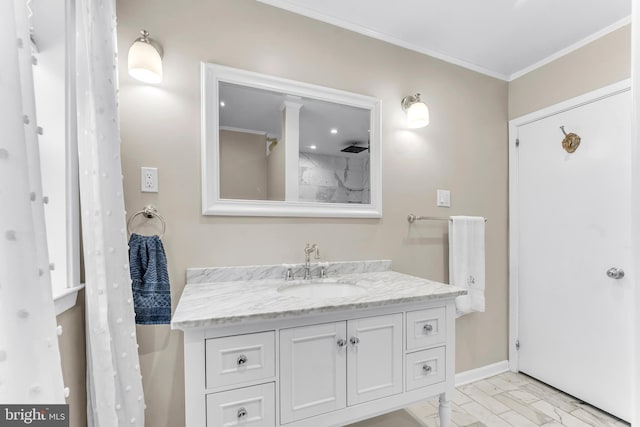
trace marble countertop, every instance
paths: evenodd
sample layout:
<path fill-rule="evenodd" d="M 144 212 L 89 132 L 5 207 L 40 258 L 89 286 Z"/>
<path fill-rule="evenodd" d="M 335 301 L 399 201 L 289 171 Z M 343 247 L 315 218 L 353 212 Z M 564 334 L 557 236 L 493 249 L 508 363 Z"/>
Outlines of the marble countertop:
<path fill-rule="evenodd" d="M 285 281 L 281 278 L 270 278 L 234 280 L 210 282 L 198 281 L 187 283 L 172 319 L 172 329 L 198 328 L 225 325 L 249 321 L 269 320 L 300 315 L 385 306 L 394 304 L 423 302 L 449 298 L 465 294 L 465 290 L 449 285 L 388 270 L 384 271 L 368 271 L 365 267 L 364 272 L 335 275 L 324 280 L 329 283 L 345 283 L 357 285 L 365 290 L 361 295 L 318 298 L 298 297 L 281 292 L 277 289 L 308 283 L 302 280 Z M 314 286 L 322 286 L 321 280 L 316 279 Z M 385 266 L 390 269 L 390 261 Z"/>

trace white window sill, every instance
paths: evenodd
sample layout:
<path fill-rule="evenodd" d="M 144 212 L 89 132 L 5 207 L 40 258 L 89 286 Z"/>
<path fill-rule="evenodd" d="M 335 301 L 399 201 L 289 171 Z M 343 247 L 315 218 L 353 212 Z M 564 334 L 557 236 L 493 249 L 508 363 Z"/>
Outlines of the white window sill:
<path fill-rule="evenodd" d="M 60 291 L 54 290 L 54 300 L 56 316 L 60 315 L 67 310 L 75 306 L 77 299 L 77 293 L 85 287 L 84 283 L 79 285 L 71 288 L 66 288 Z"/>

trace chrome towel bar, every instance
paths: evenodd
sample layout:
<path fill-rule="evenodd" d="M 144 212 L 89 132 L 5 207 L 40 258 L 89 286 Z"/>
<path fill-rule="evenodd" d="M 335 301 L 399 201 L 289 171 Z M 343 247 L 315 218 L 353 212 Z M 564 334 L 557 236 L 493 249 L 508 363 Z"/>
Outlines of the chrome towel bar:
<path fill-rule="evenodd" d="M 407 218 L 408 222 L 411 223 L 422 220 L 448 221 L 452 219 L 449 217 L 445 217 L 423 216 L 418 216 L 413 214 L 409 214 Z M 484 218 L 485 222 L 487 222 L 487 218 Z"/>

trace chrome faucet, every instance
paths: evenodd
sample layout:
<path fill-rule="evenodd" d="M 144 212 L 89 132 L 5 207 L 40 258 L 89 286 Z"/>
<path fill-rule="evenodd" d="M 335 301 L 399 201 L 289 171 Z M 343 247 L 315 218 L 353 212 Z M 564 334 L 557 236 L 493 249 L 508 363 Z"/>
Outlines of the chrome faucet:
<path fill-rule="evenodd" d="M 304 276 L 304 280 L 311 280 L 311 275 L 310 258 L 312 253 L 315 253 L 314 259 L 319 260 L 320 258 L 319 247 L 315 243 L 311 246 L 308 242 L 304 250 L 305 256 Z"/>

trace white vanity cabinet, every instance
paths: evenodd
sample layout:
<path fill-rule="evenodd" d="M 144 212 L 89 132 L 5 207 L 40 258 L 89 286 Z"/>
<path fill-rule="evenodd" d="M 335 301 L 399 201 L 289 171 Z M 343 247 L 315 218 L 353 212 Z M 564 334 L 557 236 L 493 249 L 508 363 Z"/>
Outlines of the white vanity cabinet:
<path fill-rule="evenodd" d="M 287 266 L 253 266 L 238 268 L 196 269 L 188 275 L 193 282 L 186 286 L 172 320 L 172 328 L 184 330 L 185 408 L 186 427 L 338 427 L 396 410 L 424 400 L 439 398 L 440 427 L 451 427 L 451 401 L 454 389 L 455 333 L 455 297 L 466 292 L 456 287 L 391 271 L 387 260 L 332 264 L 328 268 L 332 281 L 283 281 Z M 300 296 L 289 292 L 295 286 L 307 289 L 326 286 L 339 287 L 357 286 L 359 292 L 337 296 L 326 292 Z"/>
<path fill-rule="evenodd" d="M 229 326 L 185 329 L 186 427 L 280 427 L 319 427 L 338 426 L 401 408 L 425 399 L 440 397 L 442 426 L 446 427 L 450 421 L 450 401 L 453 388 L 454 312 L 453 300 L 424 304 L 403 304 L 373 309 L 352 310 Z"/>

